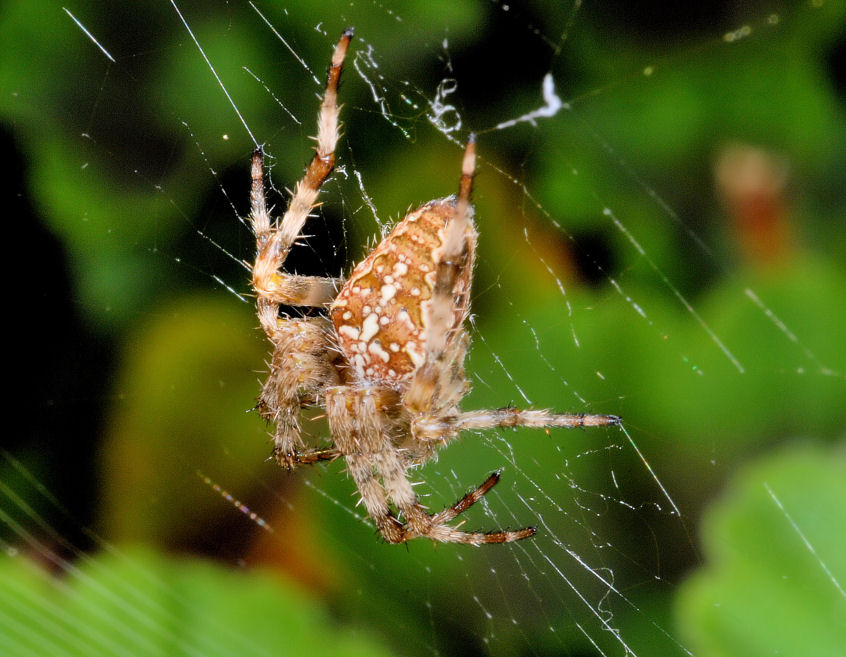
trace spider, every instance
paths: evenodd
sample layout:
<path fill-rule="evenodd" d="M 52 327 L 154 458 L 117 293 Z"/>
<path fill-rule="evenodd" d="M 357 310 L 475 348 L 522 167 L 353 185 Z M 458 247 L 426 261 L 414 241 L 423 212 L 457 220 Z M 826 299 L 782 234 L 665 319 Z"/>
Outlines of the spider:
<path fill-rule="evenodd" d="M 282 221 L 272 220 L 265 201 L 262 147 L 252 153 L 251 222 L 258 245 L 252 279 L 260 324 L 273 345 L 269 374 L 257 402 L 261 415 L 275 426 L 273 454 L 280 465 L 288 469 L 343 457 L 366 510 L 386 542 L 401 543 L 417 537 L 474 545 L 515 541 L 535 535 L 535 527 L 484 532 L 465 532 L 449 523 L 478 501 L 500 480 L 498 471 L 450 507 L 432 515 L 419 501 L 408 471 L 430 460 L 438 449 L 465 431 L 499 427 L 587 427 L 619 424 L 618 416 L 609 415 L 556 414 L 548 411 L 507 408 L 462 412 L 458 405 L 469 389 L 463 366 L 470 339 L 466 328 L 477 237 L 470 198 L 475 165 L 475 138 L 471 135 L 465 146 L 458 195 L 431 201 L 408 213 L 346 279 L 288 274 L 281 269 L 334 165 L 339 132 L 337 92 L 341 70 L 354 30 L 344 30 L 333 53 L 319 115 L 316 152 L 301 180 L 296 185 Z M 302 439 L 299 422 L 300 409 L 310 406 L 325 408 L 333 444 L 326 448 L 307 447 Z M 317 309 L 317 316 L 290 317 L 279 311 L 280 305 Z"/>

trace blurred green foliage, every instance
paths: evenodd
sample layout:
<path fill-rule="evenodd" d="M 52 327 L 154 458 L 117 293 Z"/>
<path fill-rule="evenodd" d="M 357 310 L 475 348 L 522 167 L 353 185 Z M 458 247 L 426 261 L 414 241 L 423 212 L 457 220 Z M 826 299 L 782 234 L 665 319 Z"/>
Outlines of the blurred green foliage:
<path fill-rule="evenodd" d="M 682 587 L 678 607 L 683 631 L 690 638 L 692 652 L 705 655 L 803 655 L 834 656 L 842 654 L 846 636 L 846 595 L 842 584 L 846 579 L 846 512 L 846 457 L 806 444 L 781 451 L 737 473 L 722 499 L 712 508 L 703 520 L 706 567 Z"/>
<path fill-rule="evenodd" d="M 740 561 L 718 554 L 714 541 L 765 554 L 756 534 L 787 518 L 772 506 L 748 508 L 747 495 L 730 493 L 714 516 L 744 520 L 705 523 L 701 534 L 709 574 L 694 579 L 682 598 L 681 640 L 671 614 L 676 584 L 702 562 L 695 525 L 704 508 L 736 468 L 760 459 L 787 491 L 813 484 L 789 512 L 801 524 L 799 508 L 835 523 L 840 450 L 846 424 L 846 302 L 846 200 L 842 193 L 846 154 L 844 7 L 835 1 L 794 6 L 775 14 L 712 3 L 683 16 L 671 4 L 618 2 L 564 7 L 543 1 L 515 4 L 431 1 L 396 4 L 326 2 L 257 3 L 273 31 L 249 4 L 177 2 L 238 110 L 237 115 L 170 3 L 103 6 L 88 2 L 68 8 L 117 61 L 111 64 L 61 7 L 47 1 L 0 6 L 0 116 L 20 165 L 7 197 L 13 201 L 13 245 L 40 255 L 21 283 L 19 348 L 30 357 L 19 385 L 34 422 L 7 445 L 73 515 L 92 519 L 107 542 L 145 544 L 282 569 L 313 589 L 306 606 L 324 604 L 345 623 L 377 631 L 401 654 L 612 651 L 620 648 L 578 599 L 603 600 L 608 586 L 595 573 L 614 573 L 613 623 L 638 654 L 681 654 L 680 641 L 697 654 L 742 654 L 747 638 L 726 631 L 725 619 L 707 615 L 708 604 L 743 602 L 730 581 Z M 497 467 L 508 466 L 486 513 L 472 509 L 470 526 L 541 524 L 537 550 L 458 551 L 452 546 L 383 546 L 353 503 L 353 487 L 339 462 L 288 477 L 268 462 L 265 426 L 251 412 L 268 350 L 246 296 L 252 245 L 247 226 L 249 153 L 258 141 L 270 153 L 277 210 L 307 160 L 323 72 L 334 37 L 349 24 L 358 31 L 342 86 L 344 134 L 338 151 L 340 168 L 326 189 L 308 248 L 295 249 L 289 266 L 302 273 L 346 272 L 380 228 L 414 204 L 453 192 L 463 136 L 476 129 L 481 161 L 474 194 L 481 237 L 474 298 L 476 337 L 468 368 L 474 387 L 465 407 L 499 407 L 509 403 L 621 414 L 629 434 L 514 432 L 457 443 L 420 476 L 431 509 L 451 502 Z M 787 237 L 774 259 L 761 259 L 744 246 L 743 229 L 716 191 L 714 168 L 729 143 L 761 148 L 788 163 L 789 179 L 779 199 Z M 138 554 L 135 564 L 178 581 L 181 595 L 230 596 L 249 620 L 284 618 L 286 601 L 237 597 L 239 576 Z M 553 117 L 502 131 L 491 127 L 541 106 L 541 79 L 550 72 L 567 107 Z M 443 98 L 463 121 L 452 142 L 430 124 L 430 102 L 443 78 L 456 78 L 457 91 Z M 790 595 L 766 596 L 786 635 L 804 631 Z M 275 533 L 264 532 L 207 485 L 207 476 L 268 520 Z M 297 616 L 301 593 L 285 590 L 293 623 L 321 641 L 320 616 Z M 798 439 L 814 442 L 795 469 L 767 455 Z M 787 548 L 770 556 L 809 586 L 817 582 Z M 752 599 L 735 618 L 752 636 L 762 628 Z M 281 645 L 273 629 L 237 625 L 259 645 Z M 26 502 L 54 523 L 56 511 L 34 494 Z M 844 537 L 808 531 L 822 551 Z M 236 618 L 221 610 L 212 623 L 235 628 Z M 313 436 L 326 435 L 319 417 L 305 423 Z M 582 569 L 571 555 L 586 555 L 595 571 Z M 778 568 L 751 572 L 764 584 Z M 784 535 L 771 531 L 770 544 L 786 545 Z M 96 398 L 96 413 L 79 399 Z"/>
<path fill-rule="evenodd" d="M 392 654 L 379 641 L 358 629 L 337 623 L 305 592 L 271 572 L 241 573 L 197 560 L 167 558 L 147 550 L 131 549 L 78 562 L 68 573 L 66 581 L 59 583 L 21 555 L 0 561 L 0 621 L 3 627 L 0 642 L 5 657 L 21 657 L 30 655 L 77 656 L 132 654 L 137 655 L 287 655 L 324 654 L 371 657 Z"/>

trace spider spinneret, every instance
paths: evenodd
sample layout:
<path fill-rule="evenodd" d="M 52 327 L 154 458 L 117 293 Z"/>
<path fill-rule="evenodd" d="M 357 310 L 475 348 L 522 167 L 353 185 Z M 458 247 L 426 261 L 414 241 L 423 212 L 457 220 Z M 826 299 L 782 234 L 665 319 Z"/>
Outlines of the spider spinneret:
<path fill-rule="evenodd" d="M 343 457 L 364 505 L 385 540 L 394 544 L 418 537 L 473 545 L 510 542 L 534 535 L 535 528 L 466 533 L 448 524 L 480 499 L 500 480 L 498 471 L 450 507 L 431 515 L 419 501 L 408 477 L 409 470 L 430 460 L 438 449 L 466 430 L 499 427 L 580 427 L 617 425 L 621 420 L 615 415 L 559 414 L 544 410 L 499 409 L 462 412 L 458 405 L 469 389 L 463 366 L 470 339 L 465 324 L 468 317 L 477 236 L 470 201 L 475 164 L 475 138 L 471 135 L 466 144 L 457 196 L 433 200 L 408 213 L 346 279 L 293 275 L 281 269 L 316 201 L 321 186 L 332 171 L 339 134 L 337 91 L 341 70 L 354 30 L 345 29 L 334 51 L 319 115 L 316 153 L 294 192 L 281 221 L 272 220 L 265 202 L 262 148 L 252 154 L 251 220 L 258 247 L 251 282 L 256 293 L 258 319 L 274 347 L 258 406 L 263 417 L 274 424 L 274 457 L 285 468 Z M 319 406 L 325 408 L 333 444 L 324 448 L 307 447 L 302 440 L 299 419 L 302 407 Z M 279 314 L 280 305 L 324 309 L 329 315 L 290 318 Z"/>

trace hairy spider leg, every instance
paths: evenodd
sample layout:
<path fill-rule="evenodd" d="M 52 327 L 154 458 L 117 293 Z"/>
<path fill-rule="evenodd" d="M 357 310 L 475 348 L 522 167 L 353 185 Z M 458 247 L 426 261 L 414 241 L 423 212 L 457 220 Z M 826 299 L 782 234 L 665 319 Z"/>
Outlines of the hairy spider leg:
<path fill-rule="evenodd" d="M 284 216 L 279 224 L 272 222 L 266 204 L 263 177 L 263 152 L 260 146 L 252 155 L 251 220 L 257 243 L 257 255 L 253 271 L 253 285 L 259 297 L 259 315 L 262 325 L 270 337 L 275 332 L 279 305 L 312 306 L 324 305 L 333 299 L 340 285 L 337 279 L 293 275 L 282 272 L 281 267 L 316 202 L 320 188 L 331 172 L 335 163 L 335 149 L 339 136 L 339 106 L 337 102 L 337 90 L 343 63 L 354 31 L 348 27 L 342 34 L 335 48 L 319 113 L 316 151 L 302 179 L 297 183 Z"/>
<path fill-rule="evenodd" d="M 297 184 L 281 222 L 272 220 L 266 204 L 263 174 L 264 155 L 261 146 L 253 152 L 251 172 L 251 222 L 256 239 L 257 253 L 253 271 L 252 283 L 257 295 L 257 313 L 262 327 L 275 346 L 270 375 L 263 388 L 258 405 L 263 417 L 275 423 L 274 455 L 281 466 L 288 468 L 338 457 L 337 451 L 321 448 L 303 449 L 298 414 L 303 403 L 314 400 L 322 387 L 338 383 L 338 373 L 332 364 L 331 327 L 323 317 L 281 321 L 278 317 L 280 304 L 309 307 L 324 306 L 334 298 L 341 284 L 340 279 L 288 274 L 280 269 L 316 202 L 320 188 L 332 171 L 335 161 L 335 147 L 339 137 L 339 106 L 337 102 L 337 90 L 341 72 L 353 31 L 350 27 L 343 32 L 334 50 L 319 115 L 316 151 L 303 177 Z"/>
<path fill-rule="evenodd" d="M 432 516 L 433 523 L 438 527 L 455 532 L 452 528 L 445 527 L 445 523 L 449 522 L 480 500 L 499 482 L 501 471 L 495 471 L 481 485 L 472 490 L 451 506 Z M 477 545 L 488 543 L 501 543 L 512 542 L 533 536 L 536 532 L 536 527 L 527 527 L 519 530 L 502 530 L 487 532 L 457 532 L 460 536 L 459 542 Z"/>
<path fill-rule="evenodd" d="M 548 410 L 532 409 L 526 410 L 508 407 L 499 409 L 463 412 L 449 417 L 423 416 L 416 419 L 414 423 L 415 436 L 424 440 L 443 440 L 445 435 L 453 437 L 463 430 L 477 430 L 502 427 L 563 428 L 575 428 L 620 425 L 622 419 L 615 415 L 591 414 L 557 413 Z"/>
<path fill-rule="evenodd" d="M 259 397 L 258 408 L 265 419 L 275 423 L 273 454 L 279 464 L 288 469 L 301 465 L 335 458 L 340 454 L 328 448 L 305 448 L 301 437 L 300 410 L 303 405 L 317 403 L 324 387 L 339 383 L 338 372 L 332 360 L 334 353 L 331 349 L 331 327 L 324 317 L 308 318 L 290 318 L 279 321 L 272 338 L 274 349 L 270 365 L 270 372 Z"/>
<path fill-rule="evenodd" d="M 381 387 L 336 386 L 326 389 L 325 406 L 330 426 L 337 448 L 345 458 L 347 469 L 361 496 L 361 500 L 380 533 L 388 542 L 396 543 L 404 541 L 403 526 L 390 511 L 389 496 L 401 508 L 416 504 L 416 496 L 404 474 L 404 470 L 388 437 L 397 432 L 401 426 L 393 412 L 399 401 L 395 391 Z M 378 482 L 381 475 L 383 483 Z"/>
<path fill-rule="evenodd" d="M 457 403 L 466 392 L 463 373 L 463 364 L 468 342 L 462 328 L 469 308 L 470 278 L 466 271 L 472 272 L 475 255 L 476 232 L 472 224 L 472 208 L 470 198 L 475 167 L 476 147 L 475 135 L 471 134 L 466 142 L 458 194 L 452 219 L 445 226 L 437 266 L 431 301 L 426 322 L 425 360 L 415 371 L 404 397 L 405 403 L 412 412 L 419 415 L 430 414 L 439 415 L 439 411 Z M 459 322 L 455 321 L 456 306 L 460 308 L 464 315 Z M 467 280 L 466 289 L 456 290 L 458 280 Z"/>

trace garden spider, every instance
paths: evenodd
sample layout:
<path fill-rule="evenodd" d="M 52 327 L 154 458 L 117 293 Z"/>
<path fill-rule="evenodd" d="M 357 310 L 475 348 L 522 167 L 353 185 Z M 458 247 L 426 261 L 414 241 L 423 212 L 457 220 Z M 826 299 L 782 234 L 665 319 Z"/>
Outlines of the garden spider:
<path fill-rule="evenodd" d="M 346 29 L 336 45 L 319 114 L 316 152 L 280 222 L 271 219 L 265 202 L 262 148 L 252 155 L 251 221 L 258 247 L 251 281 L 257 295 L 257 315 L 274 348 L 267 379 L 257 405 L 263 417 L 274 424 L 274 457 L 285 468 L 343 457 L 367 511 L 386 542 L 399 543 L 417 537 L 474 545 L 509 542 L 533 536 L 535 527 L 512 531 L 466 532 L 448 524 L 480 499 L 499 481 L 499 471 L 450 507 L 432 515 L 420 504 L 407 471 L 430 460 L 440 448 L 464 430 L 498 427 L 587 427 L 619 424 L 620 419 L 612 415 L 555 414 L 548 411 L 510 408 L 462 412 L 458 404 L 469 389 L 463 366 L 470 339 L 465 324 L 468 316 L 476 240 L 470 197 L 475 164 L 475 139 L 471 136 L 465 147 L 458 196 L 433 200 L 410 212 L 352 272 L 347 280 L 289 274 L 280 269 L 316 203 L 320 187 L 333 169 L 339 133 L 337 91 L 341 68 L 354 30 Z M 299 412 L 305 406 L 324 407 L 334 445 L 326 448 L 306 448 L 300 435 Z M 322 309 L 329 315 L 291 318 L 279 313 L 280 305 Z"/>

